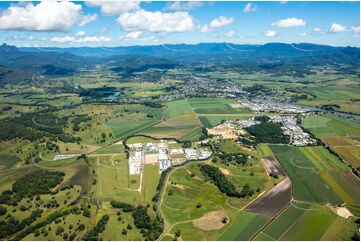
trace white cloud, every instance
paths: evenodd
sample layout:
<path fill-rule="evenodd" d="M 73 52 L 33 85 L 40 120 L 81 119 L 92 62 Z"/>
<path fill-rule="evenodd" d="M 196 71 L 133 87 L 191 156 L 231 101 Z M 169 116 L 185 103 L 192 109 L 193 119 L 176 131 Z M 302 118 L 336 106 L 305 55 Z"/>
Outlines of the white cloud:
<path fill-rule="evenodd" d="M 31 3 L 15 5 L 11 6 L 6 10 L 0 14 L 0 29 L 13 30 L 43 31 L 60 31 L 65 32 L 72 26 L 76 24 L 79 25 L 84 25 L 96 20 L 96 14 L 90 15 L 82 15 L 82 5 L 67 1 L 59 2 L 52 0 L 42 1 L 35 5 Z"/>
<path fill-rule="evenodd" d="M 306 21 L 302 20 L 304 19 L 300 19 L 293 17 L 292 18 L 288 18 L 279 20 L 272 23 L 271 26 L 275 26 L 281 28 L 297 27 L 304 26 L 306 25 Z"/>
<path fill-rule="evenodd" d="M 154 12 L 146 11 L 142 9 L 135 12 L 131 12 L 125 13 L 119 16 L 117 20 L 120 25 L 125 31 L 130 32 L 136 31 L 147 30 L 151 32 L 185 32 L 194 30 L 195 25 L 194 21 L 191 15 L 187 12 L 183 12 L 165 13 L 158 11 Z"/>
<path fill-rule="evenodd" d="M 195 8 L 201 7 L 203 4 L 203 2 L 198 1 L 194 1 L 184 2 L 176 1 L 174 2 L 168 3 L 167 8 L 167 9 L 181 11 L 187 10 L 187 11 L 191 10 Z"/>
<path fill-rule="evenodd" d="M 213 31 L 213 29 L 210 29 L 207 24 L 206 24 L 202 26 L 200 30 L 202 33 L 209 33 Z"/>
<path fill-rule="evenodd" d="M 329 32 L 331 33 L 346 32 L 347 30 L 348 29 L 344 26 L 340 24 L 334 23 L 330 26 Z"/>
<path fill-rule="evenodd" d="M 142 34 L 142 31 L 133 31 L 135 32 L 130 32 L 126 34 L 127 35 L 121 37 L 121 39 L 131 39 L 135 40 L 140 38 Z"/>
<path fill-rule="evenodd" d="M 307 33 L 305 32 L 301 32 L 297 34 L 299 35 L 297 36 L 303 37 L 307 35 Z"/>
<path fill-rule="evenodd" d="M 72 36 L 64 36 L 62 37 L 53 37 L 50 41 L 63 44 L 77 44 L 90 43 L 94 43 L 107 42 L 111 41 L 111 38 L 102 36 L 91 36 L 81 37 L 77 38 Z"/>
<path fill-rule="evenodd" d="M 235 32 L 232 30 L 231 30 L 225 35 L 230 38 L 234 36 Z"/>
<path fill-rule="evenodd" d="M 247 3 L 243 10 L 243 12 L 252 12 L 256 11 L 256 5 L 252 3 Z"/>
<path fill-rule="evenodd" d="M 110 15 L 119 14 L 131 11 L 131 10 L 140 9 L 140 2 L 138 1 L 101 1 L 97 0 L 99 1 L 86 1 L 86 5 L 89 7 L 100 7 L 101 9 L 102 14 L 106 15 Z"/>
<path fill-rule="evenodd" d="M 93 14 L 91 15 L 87 15 L 83 16 L 82 20 L 80 21 L 79 26 L 83 26 L 89 23 L 94 22 L 97 20 L 97 14 Z"/>
<path fill-rule="evenodd" d="M 288 2 L 286 1 L 280 1 L 280 4 L 286 4 Z"/>
<path fill-rule="evenodd" d="M 360 33 L 360 26 L 353 26 L 352 28 L 351 26 L 351 31 L 354 33 Z"/>
<path fill-rule="evenodd" d="M 87 33 L 84 31 L 78 31 L 76 34 L 76 36 L 83 36 Z"/>
<path fill-rule="evenodd" d="M 217 28 L 229 25 L 230 24 L 234 21 L 234 18 L 232 17 L 219 16 L 221 17 L 212 20 L 209 25 L 212 28 Z"/>
<path fill-rule="evenodd" d="M 201 27 L 200 30 L 203 33 L 209 33 L 213 32 L 216 28 L 218 28 L 229 25 L 230 24 L 234 21 L 233 17 L 229 17 L 221 16 L 217 18 L 212 20 L 209 24 L 206 24 Z"/>
<path fill-rule="evenodd" d="M 322 29 L 318 27 L 317 27 L 312 30 L 315 32 L 322 32 Z"/>
<path fill-rule="evenodd" d="M 272 30 L 268 31 L 265 33 L 266 38 L 267 37 L 273 37 L 277 36 L 277 32 L 275 31 L 270 31 Z"/>

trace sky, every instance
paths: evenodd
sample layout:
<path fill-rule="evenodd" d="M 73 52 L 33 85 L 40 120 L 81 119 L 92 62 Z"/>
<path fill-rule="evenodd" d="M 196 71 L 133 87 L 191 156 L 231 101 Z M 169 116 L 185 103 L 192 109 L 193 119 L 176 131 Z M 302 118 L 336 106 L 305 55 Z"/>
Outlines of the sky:
<path fill-rule="evenodd" d="M 184 43 L 189 44 L 219 42 L 226 42 L 238 44 L 262 44 L 271 42 L 294 43 L 311 43 L 336 46 L 360 46 L 360 2 L 306 2 L 282 1 L 266 2 L 234 1 L 230 2 L 222 1 L 182 2 L 152 1 L 106 1 L 102 0 L 92 1 L 64 1 L 46 0 L 41 1 L 0 2 L 0 42 L 23 47 L 53 47 L 98 46 L 108 47 L 115 46 L 142 45 L 175 44 Z"/>

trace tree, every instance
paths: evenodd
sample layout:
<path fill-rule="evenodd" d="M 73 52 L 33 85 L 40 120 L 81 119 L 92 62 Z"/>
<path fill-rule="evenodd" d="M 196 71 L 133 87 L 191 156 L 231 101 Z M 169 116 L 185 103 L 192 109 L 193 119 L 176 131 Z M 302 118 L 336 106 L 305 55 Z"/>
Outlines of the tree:
<path fill-rule="evenodd" d="M 4 207 L 0 206 L 0 216 L 3 215 L 5 215 L 7 213 L 7 209 Z"/>
<path fill-rule="evenodd" d="M 226 224 L 228 222 L 228 218 L 227 217 L 223 217 L 221 220 L 222 223 Z"/>
<path fill-rule="evenodd" d="M 123 229 L 122 232 L 123 235 L 126 235 L 127 234 L 127 230 L 125 229 Z"/>
<path fill-rule="evenodd" d="M 59 235 L 64 232 L 64 228 L 62 226 L 58 226 L 56 230 L 56 235 Z"/>

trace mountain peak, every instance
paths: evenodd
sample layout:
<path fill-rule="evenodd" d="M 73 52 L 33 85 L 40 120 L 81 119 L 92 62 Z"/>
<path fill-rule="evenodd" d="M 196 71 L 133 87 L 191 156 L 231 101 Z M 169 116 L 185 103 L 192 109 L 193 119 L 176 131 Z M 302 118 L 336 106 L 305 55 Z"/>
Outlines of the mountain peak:
<path fill-rule="evenodd" d="M 18 48 L 16 46 L 8 45 L 5 43 L 3 43 L 0 47 L 0 52 L 6 52 L 4 53 L 15 52 L 19 52 Z"/>

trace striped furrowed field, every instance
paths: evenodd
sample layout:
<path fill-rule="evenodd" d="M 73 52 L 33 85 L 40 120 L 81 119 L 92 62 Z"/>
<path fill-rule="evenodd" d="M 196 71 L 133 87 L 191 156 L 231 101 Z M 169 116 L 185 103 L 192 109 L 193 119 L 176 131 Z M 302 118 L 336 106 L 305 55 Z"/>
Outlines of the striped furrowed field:
<path fill-rule="evenodd" d="M 276 157 L 283 167 L 291 179 L 293 183 L 294 189 L 293 193 L 295 199 L 305 201 L 322 203 L 326 203 L 339 204 L 343 201 L 337 196 L 335 192 L 328 187 L 325 181 L 321 178 L 320 174 L 317 169 L 317 166 L 321 166 L 319 163 L 316 167 L 304 154 L 300 149 L 295 147 L 289 146 L 282 146 L 270 145 L 271 148 Z"/>
<path fill-rule="evenodd" d="M 337 240 L 343 238 L 343 239 L 350 238 L 352 235 L 353 231 L 357 225 L 354 222 L 354 218 L 350 218 L 346 219 L 336 215 L 329 207 L 325 206 L 313 205 L 294 201 L 289 205 L 290 206 L 274 220 L 270 224 L 266 226 L 264 230 L 256 236 L 255 240 L 321 240 L 333 238 Z M 350 227 L 345 230 L 345 226 Z"/>
<path fill-rule="evenodd" d="M 359 128 L 360 122 L 357 120 L 352 120 L 340 117 L 334 116 L 327 116 L 315 115 L 304 118 L 303 123 L 304 127 L 313 133 L 322 140 L 325 144 L 329 145 L 332 149 L 351 165 L 356 168 L 360 166 L 360 146 L 359 142 L 360 132 Z"/>

